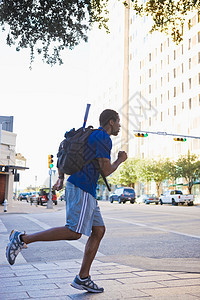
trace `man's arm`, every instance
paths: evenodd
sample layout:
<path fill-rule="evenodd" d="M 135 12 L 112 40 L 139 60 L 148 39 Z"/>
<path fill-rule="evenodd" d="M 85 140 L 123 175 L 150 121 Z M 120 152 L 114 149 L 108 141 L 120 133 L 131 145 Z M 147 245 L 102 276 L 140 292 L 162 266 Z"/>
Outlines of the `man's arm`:
<path fill-rule="evenodd" d="M 105 176 L 109 176 L 111 174 L 117 169 L 119 165 L 127 159 L 127 155 L 125 151 L 119 151 L 117 160 L 111 164 L 110 160 L 107 158 L 98 158 L 99 163 L 100 167 L 100 168 Z"/>

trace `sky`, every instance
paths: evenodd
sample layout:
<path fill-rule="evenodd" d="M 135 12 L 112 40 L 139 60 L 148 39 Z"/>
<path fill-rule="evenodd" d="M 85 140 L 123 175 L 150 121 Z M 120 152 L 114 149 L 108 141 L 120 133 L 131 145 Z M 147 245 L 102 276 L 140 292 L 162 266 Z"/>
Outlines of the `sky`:
<path fill-rule="evenodd" d="M 48 154 L 54 154 L 54 165 L 56 165 L 56 156 L 59 144 L 63 140 L 65 131 L 74 127 L 78 128 L 82 126 L 87 102 L 90 103 L 88 87 L 89 77 L 89 43 L 82 43 L 73 50 L 65 50 L 63 57 L 64 64 L 60 66 L 58 65 L 52 67 L 37 59 L 33 65 L 31 71 L 29 68 L 29 50 L 16 51 L 14 47 L 10 47 L 5 44 L 5 40 L 0 39 L 0 81 L 1 85 L 0 106 L 0 116 L 14 116 L 14 131 L 17 135 L 16 146 L 16 153 L 21 153 L 27 160 L 27 166 L 30 170 L 20 171 L 20 182 L 17 188 L 22 189 L 28 186 L 43 185 L 48 178 Z M 88 122 L 90 126 L 90 116 L 95 113 L 95 107 L 91 106 Z"/>

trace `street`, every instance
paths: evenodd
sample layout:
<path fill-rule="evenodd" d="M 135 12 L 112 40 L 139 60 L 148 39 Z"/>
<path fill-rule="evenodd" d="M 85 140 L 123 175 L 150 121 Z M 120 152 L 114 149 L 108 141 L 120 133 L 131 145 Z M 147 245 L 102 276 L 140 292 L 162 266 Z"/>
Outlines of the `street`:
<path fill-rule="evenodd" d="M 199 206 L 190 207 L 186 206 L 154 205 L 132 204 L 128 203 L 124 204 L 112 203 L 101 200 L 100 206 L 107 230 L 99 249 L 98 256 L 102 261 L 113 261 L 136 267 L 141 267 L 153 270 L 164 270 L 166 269 L 180 271 L 200 271 L 200 236 L 199 232 L 200 224 L 200 220 L 199 216 L 200 210 Z M 30 233 L 47 229 L 52 227 L 63 226 L 65 223 L 65 213 L 64 202 L 60 203 L 60 209 L 49 214 L 44 207 L 42 213 L 26 214 L 2 214 L 0 226 L 1 230 L 1 253 L 0 264 L 7 264 L 4 253 L 9 233 L 13 228 Z M 73 241 L 41 242 L 30 244 L 27 250 L 23 250 L 19 257 L 17 258 L 17 262 L 48 262 L 57 259 L 61 260 L 76 259 L 80 259 L 82 255 L 87 238 L 83 236 L 79 241 Z M 25 205 L 30 206 L 30 204 L 22 203 Z"/>

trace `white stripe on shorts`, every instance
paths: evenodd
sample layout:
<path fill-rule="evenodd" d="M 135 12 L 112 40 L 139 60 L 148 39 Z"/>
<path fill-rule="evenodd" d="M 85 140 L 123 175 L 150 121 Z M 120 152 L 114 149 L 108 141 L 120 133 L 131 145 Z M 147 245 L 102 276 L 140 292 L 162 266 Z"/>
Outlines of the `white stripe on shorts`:
<path fill-rule="evenodd" d="M 83 224 L 84 219 L 87 206 L 87 203 L 89 194 L 86 192 L 84 192 L 83 204 L 81 209 L 79 221 L 77 227 L 76 232 L 79 232 L 80 231 Z"/>

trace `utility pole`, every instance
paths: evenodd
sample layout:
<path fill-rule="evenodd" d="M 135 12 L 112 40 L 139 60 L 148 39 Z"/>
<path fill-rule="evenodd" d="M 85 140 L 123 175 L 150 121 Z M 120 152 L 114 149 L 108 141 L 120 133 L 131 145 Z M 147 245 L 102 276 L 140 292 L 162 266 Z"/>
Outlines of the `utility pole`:
<path fill-rule="evenodd" d="M 123 81 L 123 101 L 122 120 L 122 149 L 128 153 L 129 135 L 129 24 L 130 4 L 130 0 L 126 0 L 124 6 L 125 4 L 125 10 L 124 31 L 124 60 Z"/>

